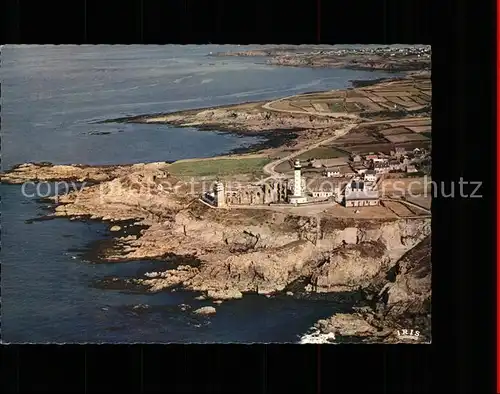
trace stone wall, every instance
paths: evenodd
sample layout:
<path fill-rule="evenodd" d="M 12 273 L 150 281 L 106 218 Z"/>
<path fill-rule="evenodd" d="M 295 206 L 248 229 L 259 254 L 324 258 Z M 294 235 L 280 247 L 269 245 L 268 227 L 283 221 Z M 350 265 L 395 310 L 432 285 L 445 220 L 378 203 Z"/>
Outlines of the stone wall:
<path fill-rule="evenodd" d="M 229 205 L 263 205 L 271 203 L 286 203 L 288 198 L 288 188 L 286 183 L 276 183 L 274 184 L 252 185 L 242 187 L 235 190 L 226 190 L 226 203 Z"/>

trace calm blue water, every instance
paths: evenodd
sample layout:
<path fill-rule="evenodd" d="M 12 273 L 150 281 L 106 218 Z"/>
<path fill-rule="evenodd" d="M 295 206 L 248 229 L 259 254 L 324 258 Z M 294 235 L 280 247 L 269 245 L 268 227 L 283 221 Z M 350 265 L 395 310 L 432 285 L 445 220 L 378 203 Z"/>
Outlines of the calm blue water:
<path fill-rule="evenodd" d="M 8 46 L 2 48 L 2 171 L 18 163 L 30 161 L 49 161 L 55 163 L 109 164 L 175 160 L 183 158 L 213 156 L 256 143 L 258 139 L 161 125 L 115 124 L 96 124 L 92 122 L 110 118 L 276 98 L 297 93 L 346 87 L 349 80 L 379 78 L 388 74 L 345 70 L 283 68 L 265 65 L 263 58 L 215 58 L 205 56 L 209 53 L 242 48 L 226 46 Z M 217 306 L 217 315 L 207 318 L 180 311 L 178 305 L 183 303 L 194 306 L 211 305 L 209 301 L 194 301 L 196 294 L 180 292 L 145 295 L 93 288 L 91 282 L 106 275 L 131 276 L 158 263 L 142 261 L 119 264 L 89 264 L 77 253 L 68 250 L 81 249 L 93 241 L 109 237 L 105 224 L 91 224 L 59 219 L 28 224 L 24 222 L 42 213 L 43 204 L 22 195 L 20 186 L 0 185 L 1 198 L 2 338 L 5 342 L 294 342 L 317 319 L 330 315 L 341 306 L 331 302 L 316 302 L 283 298 L 268 299 L 262 296 L 249 296 Z M 140 314 L 130 308 L 138 304 L 149 304 L 151 308 Z M 110 132 L 106 135 L 89 135 L 91 131 Z"/>

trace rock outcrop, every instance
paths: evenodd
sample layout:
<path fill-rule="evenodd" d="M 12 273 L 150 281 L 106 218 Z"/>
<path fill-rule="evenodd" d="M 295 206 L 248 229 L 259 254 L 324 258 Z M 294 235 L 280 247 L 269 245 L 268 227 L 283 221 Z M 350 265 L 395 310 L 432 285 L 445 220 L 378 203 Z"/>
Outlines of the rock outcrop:
<path fill-rule="evenodd" d="M 199 260 L 199 265 L 191 271 L 188 277 L 173 270 L 169 271 L 166 278 L 160 277 L 144 281 L 155 290 L 165 289 L 175 285 L 207 293 L 208 297 L 215 298 L 211 294 L 223 292 L 230 293 L 236 291 L 239 297 L 240 293 L 249 292 L 267 293 L 285 290 L 289 284 L 301 278 L 307 278 L 306 290 L 318 292 L 350 291 L 369 286 L 375 280 L 382 280 L 386 273 L 404 253 L 430 233 L 430 219 L 399 220 L 380 222 L 358 220 L 358 229 L 340 221 L 335 229 L 324 229 L 320 240 L 316 241 L 311 228 L 310 233 L 305 224 L 314 218 L 302 218 L 274 212 L 274 216 L 282 216 L 280 225 L 265 222 L 258 225 L 248 225 L 245 216 L 231 222 L 211 216 L 219 211 L 209 210 L 199 219 L 189 215 L 188 210 L 174 216 L 168 226 L 154 225 L 144 232 L 142 237 L 129 243 L 134 252 L 128 257 L 139 258 L 153 249 L 158 253 L 173 253 L 194 256 Z M 166 236 L 160 241 L 158 234 L 162 227 Z"/>
<path fill-rule="evenodd" d="M 82 165 L 52 165 L 51 163 L 44 162 L 40 163 L 24 163 L 13 167 L 9 172 L 1 174 L 1 183 L 21 184 L 27 181 L 48 182 L 73 182 L 75 185 L 83 182 L 92 183 L 97 183 L 111 180 L 130 171 L 131 165 L 115 166 L 102 166 L 98 167 Z"/>
<path fill-rule="evenodd" d="M 193 313 L 203 315 L 210 315 L 216 313 L 216 309 L 214 307 L 210 306 L 204 306 L 206 307 L 202 307 L 194 311 Z"/>
<path fill-rule="evenodd" d="M 370 305 L 368 306 L 354 309 L 352 314 L 336 314 L 327 319 L 319 320 L 314 327 L 318 331 L 318 335 L 334 334 L 338 336 L 353 337 L 364 337 L 366 341 L 372 341 L 397 342 L 406 341 L 418 343 L 431 341 L 431 273 L 432 269 L 431 258 L 431 238 L 429 234 L 390 268 L 383 279 L 373 283 L 364 289 L 365 296 Z"/>
<path fill-rule="evenodd" d="M 237 106 L 230 106 L 222 108 L 214 108 L 184 111 L 170 114 L 130 118 L 124 121 L 143 123 L 165 123 L 190 127 L 197 126 L 207 129 L 211 129 L 254 133 L 281 130 L 294 130 L 307 129 L 307 133 L 328 132 L 332 129 L 339 129 L 345 126 L 344 121 L 352 123 L 356 116 L 347 114 L 343 119 L 338 118 L 318 116 L 311 114 L 276 112 L 263 109 L 261 105 L 266 104 L 262 102 L 257 104 L 249 104 L 245 107 Z"/>

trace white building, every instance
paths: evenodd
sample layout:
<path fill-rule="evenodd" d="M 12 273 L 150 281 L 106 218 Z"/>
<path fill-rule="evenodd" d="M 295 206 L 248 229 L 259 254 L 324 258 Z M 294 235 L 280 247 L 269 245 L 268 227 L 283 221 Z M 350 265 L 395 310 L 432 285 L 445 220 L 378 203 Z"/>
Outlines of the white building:
<path fill-rule="evenodd" d="M 344 205 L 347 207 L 356 207 L 371 206 L 375 206 L 379 204 L 379 196 L 377 190 L 370 190 L 366 187 L 364 182 L 360 181 L 353 181 L 347 185 L 345 189 L 344 200 Z"/>
<path fill-rule="evenodd" d="M 318 198 L 322 198 L 337 197 L 340 192 L 342 182 L 338 180 L 333 180 L 326 178 L 316 178 L 311 182 L 308 183 L 308 191 L 312 197 Z"/>
<path fill-rule="evenodd" d="M 353 154 L 351 158 L 353 162 L 360 162 L 362 161 L 362 157 L 358 154 Z"/>
<path fill-rule="evenodd" d="M 364 180 L 370 182 L 376 182 L 377 178 L 377 175 L 375 171 L 373 170 L 367 170 L 364 174 Z"/>
<path fill-rule="evenodd" d="M 388 173 L 390 170 L 391 169 L 389 164 L 387 163 L 374 163 L 373 165 L 373 169 L 377 174 L 381 174 Z"/>
<path fill-rule="evenodd" d="M 326 198 L 330 197 L 335 196 L 335 195 L 334 191 L 328 190 L 330 191 L 313 191 L 312 194 L 313 197 L 322 197 Z"/>
<path fill-rule="evenodd" d="M 329 168 L 331 169 L 326 169 L 323 173 L 324 176 L 329 177 L 341 177 L 344 175 L 340 172 L 339 168 Z"/>
<path fill-rule="evenodd" d="M 344 203 L 346 207 L 356 207 L 371 206 L 375 206 L 379 205 L 379 199 L 377 191 L 360 191 L 358 192 L 354 192 L 347 194 L 344 199 Z"/>

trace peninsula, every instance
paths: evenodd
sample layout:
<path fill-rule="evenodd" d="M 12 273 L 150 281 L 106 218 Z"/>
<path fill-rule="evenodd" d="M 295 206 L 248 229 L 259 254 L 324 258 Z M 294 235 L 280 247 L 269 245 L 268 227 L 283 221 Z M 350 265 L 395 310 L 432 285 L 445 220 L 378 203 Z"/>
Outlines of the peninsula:
<path fill-rule="evenodd" d="M 246 292 L 271 296 L 280 293 L 293 297 L 320 297 L 330 294 L 358 292 L 364 301 L 348 314 L 336 314 L 313 325 L 318 335 L 333 333 L 342 337 L 362 337 L 366 340 L 391 342 L 404 340 L 395 333 L 409 326 L 420 332 L 422 341 L 430 341 L 431 262 L 430 257 L 431 215 L 430 211 L 431 127 L 431 85 L 429 69 L 400 77 L 357 86 L 349 89 L 296 95 L 276 100 L 108 120 L 114 122 L 170 124 L 231 133 L 263 136 L 265 141 L 244 151 L 212 158 L 113 166 L 55 165 L 48 163 L 27 163 L 18 165 L 1 174 L 1 183 L 22 184 L 28 182 L 74 182 L 76 186 L 72 192 L 52 198 L 55 207 L 51 217 L 106 221 L 116 235 L 114 244 L 101 250 L 98 259 L 106 262 L 151 259 L 171 260 L 172 268 L 130 279 L 108 278 L 106 284 L 140 289 L 151 292 L 184 289 L 200 292 L 200 297 L 218 301 L 241 298 Z M 271 53 L 271 63 L 283 65 L 343 67 L 357 57 L 376 70 L 382 64 L 398 64 L 406 70 L 420 70 L 429 60 L 425 49 L 392 55 L 381 51 L 369 55 L 329 53 L 292 54 L 286 50 Z M 367 56 L 376 57 L 371 66 L 366 61 Z"/>

